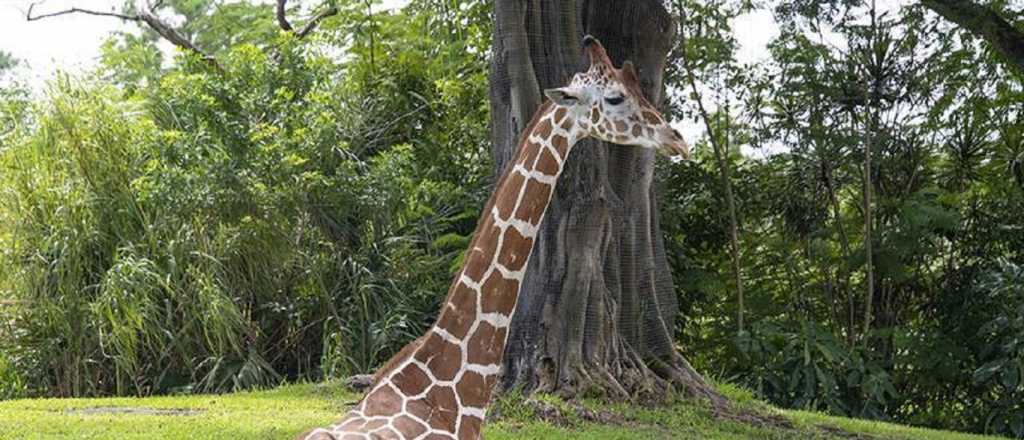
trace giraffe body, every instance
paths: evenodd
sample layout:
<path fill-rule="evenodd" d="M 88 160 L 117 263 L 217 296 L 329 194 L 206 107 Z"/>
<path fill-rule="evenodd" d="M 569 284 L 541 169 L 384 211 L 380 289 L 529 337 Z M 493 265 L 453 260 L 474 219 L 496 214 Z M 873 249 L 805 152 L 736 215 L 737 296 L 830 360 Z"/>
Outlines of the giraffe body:
<path fill-rule="evenodd" d="M 686 145 L 642 95 L 631 63 L 615 70 L 599 42 L 589 36 L 583 40 L 591 59 L 590 71 L 575 76 L 570 86 L 544 92 L 552 100 L 543 104 L 525 130 L 516 156 L 507 168 L 480 219 L 462 269 L 453 284 L 436 324 L 423 336 L 405 348 L 378 373 L 376 382 L 360 403 L 335 424 L 299 435 L 300 440 L 441 439 L 475 440 L 480 437 L 492 389 L 500 373 L 505 344 L 524 275 L 542 219 L 554 193 L 555 186 L 572 149 L 579 140 L 589 136 L 616 143 L 659 149 L 671 155 L 686 157 Z"/>

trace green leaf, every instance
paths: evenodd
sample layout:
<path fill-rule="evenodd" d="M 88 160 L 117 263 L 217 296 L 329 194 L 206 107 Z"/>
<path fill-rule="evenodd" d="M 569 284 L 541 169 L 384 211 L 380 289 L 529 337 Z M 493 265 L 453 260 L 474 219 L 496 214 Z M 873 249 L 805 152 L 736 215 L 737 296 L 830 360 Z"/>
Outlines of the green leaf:
<path fill-rule="evenodd" d="M 981 384 L 986 382 L 991 379 L 994 375 L 1002 369 L 1006 362 L 1005 358 L 1000 360 L 992 361 L 979 368 L 973 373 L 972 380 L 977 384 Z"/>
<path fill-rule="evenodd" d="M 1010 390 L 1014 390 L 1018 386 L 1020 382 L 1020 369 L 1018 365 L 1011 364 L 1003 370 L 1001 375 L 1002 383 L 1006 388 Z"/>

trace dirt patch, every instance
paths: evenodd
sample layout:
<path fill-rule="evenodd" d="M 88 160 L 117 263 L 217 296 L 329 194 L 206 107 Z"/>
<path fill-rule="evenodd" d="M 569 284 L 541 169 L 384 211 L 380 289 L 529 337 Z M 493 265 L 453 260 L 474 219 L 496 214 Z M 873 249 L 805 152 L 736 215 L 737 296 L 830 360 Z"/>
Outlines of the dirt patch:
<path fill-rule="evenodd" d="M 573 428 L 580 422 L 588 422 L 609 425 L 623 425 L 630 422 L 620 414 L 604 410 L 591 410 L 576 402 L 568 402 L 563 405 L 555 405 L 538 399 L 528 399 L 520 404 L 531 409 L 532 416 L 551 425 L 566 428 Z M 493 423 L 505 418 L 500 405 L 496 405 L 487 412 L 487 423 Z"/>
<path fill-rule="evenodd" d="M 79 415 L 103 415 L 107 414 L 126 415 L 169 416 L 193 416 L 201 414 L 206 411 L 199 409 L 175 408 L 157 408 L 135 407 L 91 407 L 89 408 L 70 409 L 65 411 L 66 414 Z"/>
<path fill-rule="evenodd" d="M 626 422 L 625 418 L 617 413 L 601 410 L 591 410 L 576 402 L 572 402 L 568 403 L 566 408 L 560 408 L 547 402 L 531 399 L 526 403 L 533 408 L 538 418 L 556 426 L 572 426 L 575 419 L 576 420 L 608 425 L 621 425 Z"/>
<path fill-rule="evenodd" d="M 852 433 L 835 426 L 829 425 L 816 425 L 817 428 L 829 434 L 838 438 L 854 440 L 880 440 L 883 438 L 875 436 L 864 434 Z"/>
<path fill-rule="evenodd" d="M 754 410 L 745 409 L 729 408 L 728 411 L 721 411 L 713 412 L 714 416 L 719 419 L 733 421 L 747 424 L 762 428 L 773 428 L 781 430 L 794 430 L 795 427 L 791 421 L 783 416 Z"/>

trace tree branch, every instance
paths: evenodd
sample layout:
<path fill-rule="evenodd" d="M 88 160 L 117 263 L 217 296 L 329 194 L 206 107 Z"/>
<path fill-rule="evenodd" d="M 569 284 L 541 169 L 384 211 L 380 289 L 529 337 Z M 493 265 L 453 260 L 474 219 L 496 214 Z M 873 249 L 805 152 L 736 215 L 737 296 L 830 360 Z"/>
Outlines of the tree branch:
<path fill-rule="evenodd" d="M 319 22 L 328 17 L 339 14 L 339 10 L 333 5 L 317 14 L 308 21 L 303 27 L 296 31 L 293 26 L 288 20 L 286 10 L 287 0 L 277 0 L 276 5 L 276 18 L 280 28 L 287 32 L 293 32 L 297 38 L 302 39 L 318 27 Z"/>
<path fill-rule="evenodd" d="M 106 16 L 118 18 L 124 20 L 137 21 L 137 17 L 127 15 L 113 12 L 106 12 L 82 9 L 75 7 L 65 10 L 33 16 L 32 14 L 34 7 L 40 2 L 32 2 L 29 6 L 26 16 L 26 21 L 34 21 L 46 18 L 76 13 L 80 13 L 97 16 Z"/>
<path fill-rule="evenodd" d="M 287 19 L 286 14 L 286 6 L 287 0 L 277 0 L 276 12 L 276 16 L 279 26 L 285 31 L 292 31 L 293 27 L 292 26 Z"/>
<path fill-rule="evenodd" d="M 320 21 L 331 16 L 337 15 L 339 11 L 336 6 L 331 6 L 316 15 L 304 26 L 300 30 L 295 33 L 298 38 L 302 38 L 316 29 Z"/>
<path fill-rule="evenodd" d="M 220 67 L 212 56 L 208 55 L 196 46 L 186 37 L 155 15 L 150 6 L 143 0 L 139 0 L 136 7 L 138 12 L 134 15 L 85 9 L 75 7 L 55 12 L 32 16 L 33 8 L 41 2 L 34 2 L 29 6 L 26 16 L 26 21 L 34 21 L 47 18 L 76 13 L 98 16 L 112 17 L 124 20 L 144 23 L 164 39 L 181 48 L 196 54 L 220 71 Z"/>
<path fill-rule="evenodd" d="M 988 42 L 1018 73 L 1024 74 L 1024 32 L 1016 28 L 992 9 L 975 3 L 969 0 L 922 0 L 921 4 L 948 20 L 956 24 Z"/>

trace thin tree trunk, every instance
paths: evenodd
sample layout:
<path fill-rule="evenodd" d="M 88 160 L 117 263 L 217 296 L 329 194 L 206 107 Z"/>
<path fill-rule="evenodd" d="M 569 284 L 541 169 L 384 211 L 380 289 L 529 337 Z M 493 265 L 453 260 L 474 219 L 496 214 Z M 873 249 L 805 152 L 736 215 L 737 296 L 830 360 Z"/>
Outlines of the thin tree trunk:
<path fill-rule="evenodd" d="M 744 295 L 742 271 L 739 242 L 739 225 L 731 180 L 731 169 L 727 160 L 728 150 L 728 121 L 725 127 L 725 139 L 726 145 L 723 147 L 716 136 L 710 117 L 703 103 L 702 95 L 697 88 L 695 76 L 692 71 L 692 64 L 684 45 L 681 52 L 681 56 L 688 81 L 698 106 L 699 112 L 707 130 L 709 140 L 712 146 L 719 171 L 720 180 L 725 197 L 730 224 L 730 250 L 733 274 L 737 292 L 737 316 L 738 332 L 742 334 L 745 330 L 744 323 Z M 726 122 L 729 117 L 727 108 L 725 114 Z"/>
<path fill-rule="evenodd" d="M 828 194 L 833 215 L 833 220 L 840 237 L 840 245 L 843 255 L 844 261 L 839 270 L 840 275 L 837 281 L 837 287 L 841 287 L 843 296 L 847 298 L 849 315 L 847 322 L 847 331 L 846 338 L 848 345 L 853 345 L 855 341 L 856 327 L 854 319 L 854 311 L 853 300 L 850 290 L 850 277 L 849 262 L 851 253 L 850 250 L 850 243 L 842 221 L 841 210 L 835 188 L 835 184 L 831 164 L 826 162 L 823 171 L 826 188 Z M 834 319 L 838 324 L 840 321 L 837 313 Z"/>
<path fill-rule="evenodd" d="M 573 149 L 539 233 L 522 287 L 506 350 L 503 386 L 573 395 L 591 391 L 621 398 L 663 397 L 667 387 L 678 387 L 695 395 L 710 397 L 717 407 L 726 403 L 676 351 L 673 326 L 679 307 L 663 244 L 653 186 L 653 152 L 586 140 Z M 541 89 L 562 86 L 588 65 L 579 49 L 583 35 L 591 34 L 600 39 L 617 65 L 628 59 L 637 64 L 645 94 L 653 103 L 661 102 L 664 64 L 676 29 L 663 5 L 657 0 L 496 0 L 495 9 L 496 24 L 490 82 L 494 152 L 497 175 L 513 155 L 517 137 L 541 101 Z"/>
<path fill-rule="evenodd" d="M 873 237 L 872 230 L 872 172 L 871 157 L 875 132 L 878 124 L 876 107 L 879 103 L 877 99 L 879 92 L 879 73 L 872 68 L 869 72 L 869 83 L 865 83 L 865 101 L 867 105 L 868 116 L 866 124 L 865 143 L 863 200 L 864 204 L 865 260 L 866 284 L 863 337 L 866 344 L 868 339 L 871 325 L 874 299 Z M 871 1 L 871 30 L 870 43 L 872 49 L 875 44 L 878 28 L 875 0 Z"/>
<path fill-rule="evenodd" d="M 874 118 L 872 115 L 866 125 L 865 144 L 863 200 L 864 204 L 865 258 L 865 268 L 866 286 L 863 336 L 867 340 L 871 325 L 874 294 L 873 246 L 872 221 L 872 175 L 871 155 L 874 126 Z M 868 112 L 873 112 L 870 108 Z"/>

